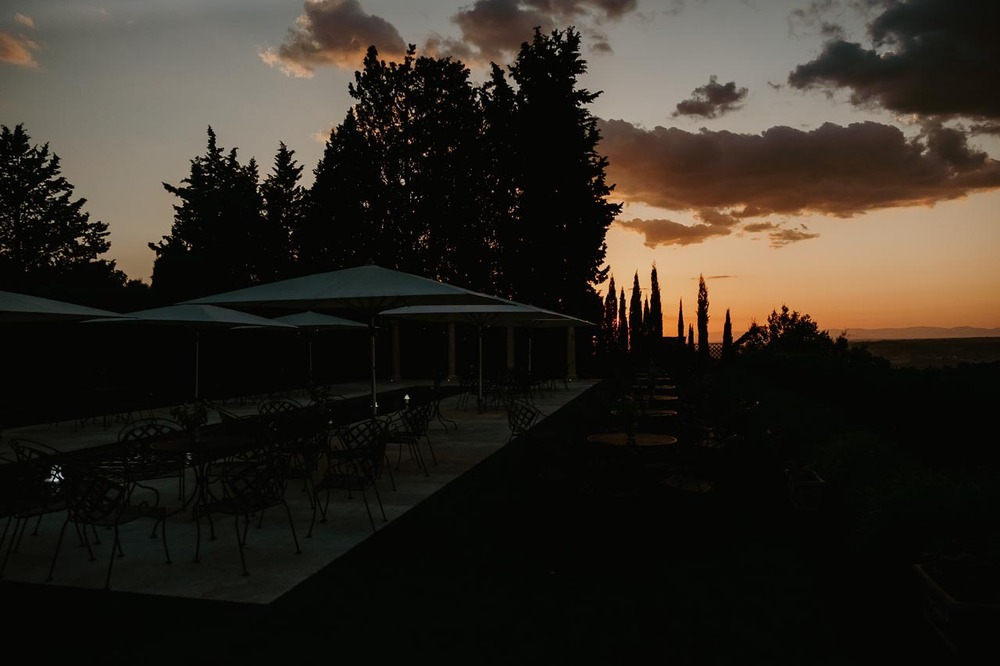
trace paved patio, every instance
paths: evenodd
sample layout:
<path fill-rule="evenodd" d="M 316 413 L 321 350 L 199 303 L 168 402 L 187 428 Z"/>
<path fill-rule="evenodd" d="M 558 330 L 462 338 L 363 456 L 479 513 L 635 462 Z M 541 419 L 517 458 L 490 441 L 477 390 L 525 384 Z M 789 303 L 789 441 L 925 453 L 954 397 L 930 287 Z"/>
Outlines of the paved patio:
<path fill-rule="evenodd" d="M 193 563 L 196 529 L 188 511 L 182 510 L 167 521 L 167 535 L 172 562 L 166 565 L 161 540 L 150 538 L 150 521 L 141 520 L 121 527 L 121 539 L 126 556 L 115 561 L 111 586 L 116 592 L 260 604 L 270 603 L 373 535 L 361 495 L 341 491 L 332 497 L 327 523 L 317 522 L 310 539 L 305 536 L 313 514 L 304 489 L 293 482 L 287 492 L 302 553 L 296 555 L 287 519 L 280 510 L 269 511 L 260 529 L 252 527 L 247 540 L 246 558 L 250 576 L 243 576 L 232 521 L 224 517 L 216 517 L 216 539 L 209 542 L 204 521 L 200 563 Z M 378 485 L 388 522 L 382 522 L 375 496 L 368 496 L 379 530 L 501 448 L 511 435 L 503 409 L 476 410 L 474 396 L 464 410 L 457 396 L 442 400 L 441 415 L 449 421 L 433 420 L 429 432 L 438 464 L 434 466 L 427 455 L 430 474 L 426 477 L 404 451 L 398 467 L 395 444 L 389 450 L 396 490 L 391 489 L 389 476 L 384 475 Z M 70 528 L 67 532 L 51 582 L 45 582 L 64 514 L 43 516 L 37 535 L 31 535 L 32 522 L 17 551 L 11 554 L 2 580 L 29 583 L 47 587 L 59 586 L 96 590 L 103 588 L 111 540 L 109 535 L 96 550 L 96 561 L 91 562 Z M 3 433 L 3 439 L 29 438 L 66 451 L 113 442 L 123 423 L 92 421 L 85 424 L 70 422 L 9 429 Z M 596 383 L 579 379 L 537 396 L 536 407 L 549 415 Z M 346 397 L 363 396 L 370 391 L 366 381 L 330 387 L 333 393 Z M 156 482 L 165 501 L 178 503 L 176 479 Z M 256 402 L 225 404 L 226 409 L 238 413 L 256 413 Z M 383 390 L 432 385 L 428 380 L 385 384 Z M 156 415 L 169 416 L 167 407 L 155 411 Z M 303 403 L 309 400 L 305 394 L 292 394 Z"/>

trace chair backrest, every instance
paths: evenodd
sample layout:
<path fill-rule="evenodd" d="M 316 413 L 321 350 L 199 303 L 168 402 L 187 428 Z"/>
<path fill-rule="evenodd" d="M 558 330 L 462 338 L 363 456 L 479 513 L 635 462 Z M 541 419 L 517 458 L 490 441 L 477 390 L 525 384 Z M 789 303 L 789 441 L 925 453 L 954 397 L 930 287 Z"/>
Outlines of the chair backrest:
<path fill-rule="evenodd" d="M 130 494 L 128 485 L 106 474 L 100 466 L 83 462 L 78 462 L 66 465 L 66 506 L 68 519 L 81 524 L 114 524 L 128 503 Z"/>
<path fill-rule="evenodd" d="M 292 463 L 309 463 L 317 459 L 326 447 L 329 435 L 325 409 L 320 404 L 300 408 L 293 412 L 280 412 L 268 416 L 265 428 L 267 441 L 274 445 L 281 451 L 293 457 Z"/>
<path fill-rule="evenodd" d="M 122 442 L 142 440 L 184 431 L 183 426 L 176 421 L 169 419 L 156 417 L 158 418 L 147 419 L 126 425 L 118 434 L 118 441 Z"/>
<path fill-rule="evenodd" d="M 119 434 L 118 441 L 127 444 L 118 457 L 110 458 L 102 462 L 103 472 L 119 481 L 129 480 L 138 481 L 169 477 L 179 473 L 187 463 L 183 453 L 176 453 L 159 451 L 149 446 L 151 440 L 173 434 L 180 434 L 186 431 L 180 423 L 167 418 L 153 418 L 126 425 Z"/>
<path fill-rule="evenodd" d="M 521 400 L 512 400 L 507 405 L 506 409 L 512 438 L 525 433 L 533 426 L 541 414 L 535 407 Z"/>
<path fill-rule="evenodd" d="M 222 505 L 228 507 L 227 512 L 247 515 L 283 504 L 286 484 L 288 456 L 276 446 L 266 446 L 259 450 L 259 455 L 247 459 L 240 464 L 227 466 L 219 480 L 224 488 Z"/>
<path fill-rule="evenodd" d="M 368 419 L 350 425 L 340 431 L 340 438 L 346 448 L 355 454 L 352 459 L 369 479 L 373 480 L 379 476 L 386 456 L 388 425 L 384 419 Z"/>
<path fill-rule="evenodd" d="M 17 488 L 17 499 L 20 504 L 38 506 L 51 505 L 57 508 L 56 504 L 65 496 L 65 482 L 62 458 L 60 452 L 53 447 L 29 439 L 15 438 L 7 442 L 14 452 L 15 462 L 9 466 L 10 475 L 8 481 Z"/>
<path fill-rule="evenodd" d="M 429 428 L 430 421 L 434 412 L 434 402 L 423 402 L 415 405 L 412 405 L 402 411 L 402 417 L 407 429 L 411 435 L 418 437 L 425 436 Z"/>
<path fill-rule="evenodd" d="M 276 399 L 272 399 L 261 402 L 258 406 L 258 413 L 261 415 L 270 415 L 292 411 L 302 408 L 301 404 L 294 400 L 286 398 L 280 398 Z"/>

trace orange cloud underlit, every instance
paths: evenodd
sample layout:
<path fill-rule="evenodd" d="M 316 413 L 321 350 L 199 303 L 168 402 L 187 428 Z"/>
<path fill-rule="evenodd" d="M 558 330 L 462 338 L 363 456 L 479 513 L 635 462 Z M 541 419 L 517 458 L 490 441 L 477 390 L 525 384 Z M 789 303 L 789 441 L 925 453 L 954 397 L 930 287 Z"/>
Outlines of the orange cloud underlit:
<path fill-rule="evenodd" d="M 35 60 L 32 52 L 39 50 L 39 45 L 32 40 L 22 35 L 16 35 L 6 32 L 0 31 L 0 62 L 26 67 L 38 67 L 39 63 Z"/>

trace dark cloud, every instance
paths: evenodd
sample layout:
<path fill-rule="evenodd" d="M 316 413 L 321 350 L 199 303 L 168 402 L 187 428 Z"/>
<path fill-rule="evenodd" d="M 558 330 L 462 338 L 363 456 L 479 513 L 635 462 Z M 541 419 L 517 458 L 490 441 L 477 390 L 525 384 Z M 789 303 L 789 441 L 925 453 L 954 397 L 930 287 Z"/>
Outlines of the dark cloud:
<path fill-rule="evenodd" d="M 735 82 L 729 82 L 725 84 L 718 84 L 716 75 L 711 75 L 709 83 L 694 90 L 690 99 L 682 101 L 676 105 L 676 110 L 672 115 L 676 117 L 684 115 L 691 115 L 709 118 L 715 118 L 734 110 L 742 108 L 742 102 L 747 98 L 748 88 L 737 88 Z"/>
<path fill-rule="evenodd" d="M 841 126 L 828 123 L 810 132 L 783 126 L 774 127 L 758 135 L 704 130 L 694 133 L 675 128 L 642 129 L 620 119 L 600 122 L 601 152 L 609 158 L 608 181 L 616 184 L 615 195 L 626 202 L 642 203 L 669 210 L 719 209 L 742 219 L 776 213 L 796 215 L 814 213 L 848 217 L 871 210 L 936 203 L 1000 187 L 1000 163 L 969 147 L 961 131 L 929 124 L 920 136 L 908 140 L 897 127 L 871 122 Z"/>
<path fill-rule="evenodd" d="M 644 244 L 652 249 L 660 245 L 679 245 L 683 246 L 700 243 L 710 238 L 730 235 L 730 229 L 709 224 L 698 224 L 689 226 L 667 219 L 645 219 L 635 218 L 629 221 L 619 220 L 613 224 L 626 230 L 643 234 L 645 238 Z"/>
<path fill-rule="evenodd" d="M 285 40 L 277 50 L 267 49 L 258 54 L 267 64 L 280 67 L 286 74 L 301 77 L 310 77 L 317 66 L 330 65 L 346 69 L 359 69 L 368 47 L 374 45 L 381 56 L 389 59 L 403 57 L 407 47 L 396 28 L 384 19 L 365 13 L 358 0 L 307 0 L 304 5 L 304 14 L 298 18 L 294 27 L 289 29 Z"/>
<path fill-rule="evenodd" d="M 460 28 L 461 40 L 444 40 L 438 44 L 443 55 L 452 55 L 465 61 L 500 62 L 520 49 L 521 44 L 531 40 L 535 26 L 547 33 L 553 29 L 556 24 L 551 14 L 534 7 L 526 6 L 518 0 L 477 0 L 472 7 L 459 11 L 450 19 Z"/>
<path fill-rule="evenodd" d="M 795 242 L 817 238 L 819 234 L 809 232 L 804 226 L 794 228 L 779 228 L 772 231 L 768 234 L 770 246 L 775 248 L 779 248 Z"/>
<path fill-rule="evenodd" d="M 817 58 L 794 69 L 788 76 L 789 85 L 799 89 L 851 90 L 851 102 L 860 106 L 878 105 L 895 112 L 945 119 L 960 117 L 981 120 L 1000 120 L 1000 42 L 996 29 L 1000 22 L 1000 3 L 995 0 L 911 0 L 876 3 L 881 10 L 868 25 L 870 46 L 838 39 L 829 42 Z"/>
<path fill-rule="evenodd" d="M 463 8 L 450 19 L 461 29 L 461 39 L 433 36 L 425 46 L 428 51 L 443 56 L 451 56 L 469 63 L 501 62 L 519 51 L 521 44 L 531 40 L 535 27 L 539 27 L 544 33 L 573 24 L 588 36 L 590 49 L 598 53 L 610 53 L 612 49 L 606 35 L 595 27 L 607 21 L 615 21 L 636 10 L 638 0 L 477 0 L 471 7 Z"/>

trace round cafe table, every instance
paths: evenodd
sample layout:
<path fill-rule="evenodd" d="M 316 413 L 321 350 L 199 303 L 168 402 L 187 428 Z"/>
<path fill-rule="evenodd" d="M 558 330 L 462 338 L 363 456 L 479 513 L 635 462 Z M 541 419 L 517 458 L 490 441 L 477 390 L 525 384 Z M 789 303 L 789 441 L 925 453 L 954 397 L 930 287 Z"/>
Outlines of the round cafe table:
<path fill-rule="evenodd" d="M 671 445 L 677 443 L 677 438 L 671 435 L 667 435 L 658 433 L 642 432 L 637 432 L 635 435 L 635 446 L 640 447 L 654 447 Z M 623 432 L 593 433 L 586 438 L 589 442 L 618 447 L 623 447 L 627 445 L 627 434 Z"/>
<path fill-rule="evenodd" d="M 668 409 L 649 409 L 645 411 L 640 413 L 639 417 L 657 417 L 674 416 L 678 413 L 676 410 Z"/>

